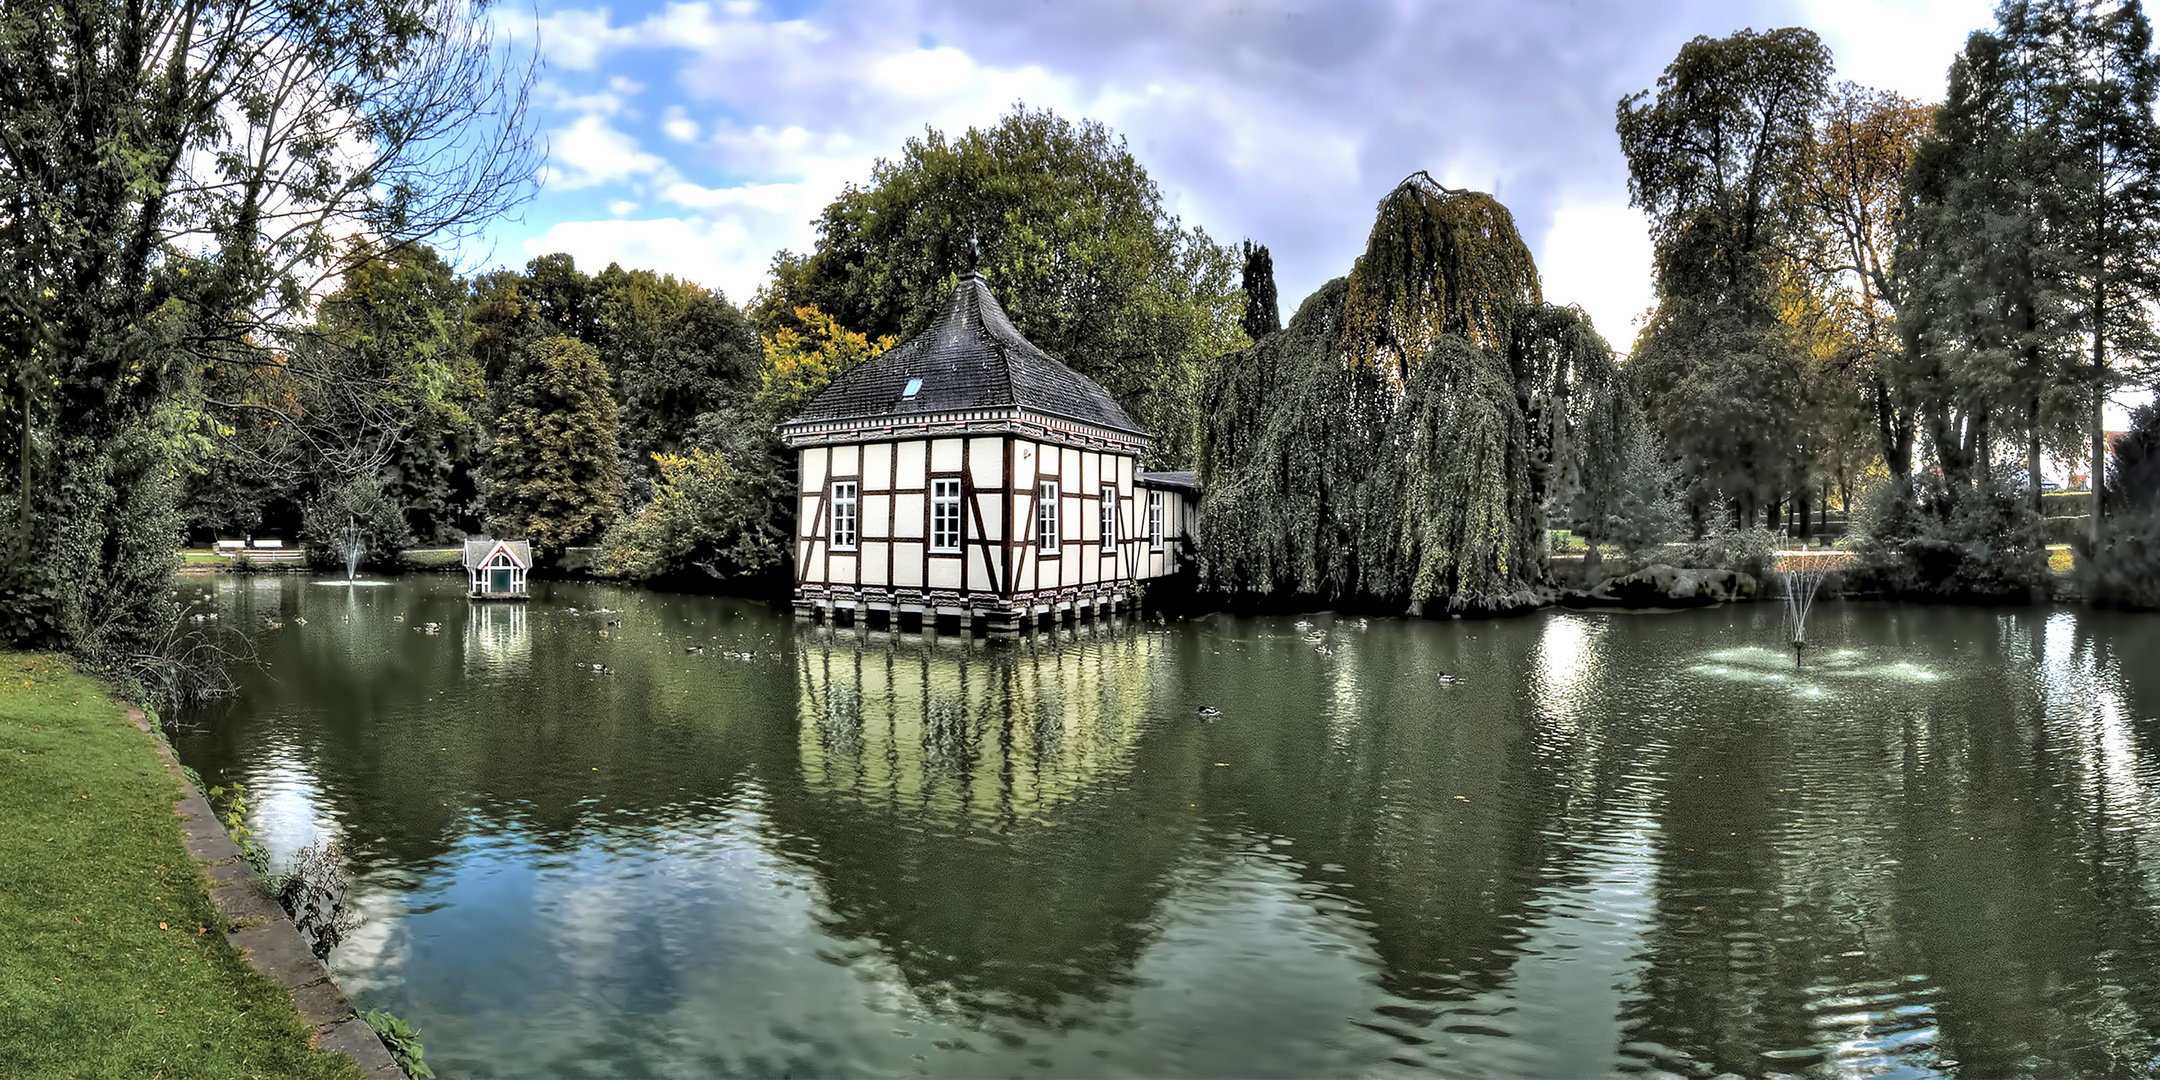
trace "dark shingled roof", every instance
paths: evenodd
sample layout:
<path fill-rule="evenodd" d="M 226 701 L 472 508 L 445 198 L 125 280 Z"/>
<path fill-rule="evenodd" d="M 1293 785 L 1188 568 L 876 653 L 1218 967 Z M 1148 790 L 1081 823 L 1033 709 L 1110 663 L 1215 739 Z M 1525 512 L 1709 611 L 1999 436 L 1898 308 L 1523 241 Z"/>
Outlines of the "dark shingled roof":
<path fill-rule="evenodd" d="M 1136 477 L 1138 483 L 1145 486 L 1182 489 L 1197 493 L 1199 486 L 1196 471 L 1140 471 Z"/>
<path fill-rule="evenodd" d="M 907 416 L 1014 406 L 1132 434 L 1146 435 L 1097 382 L 1075 371 L 1026 340 L 1013 326 L 981 275 L 972 272 L 960 279 L 954 294 L 938 317 L 921 333 L 837 379 L 785 424 Z M 910 381 L 923 380 L 915 396 L 902 397 Z"/>

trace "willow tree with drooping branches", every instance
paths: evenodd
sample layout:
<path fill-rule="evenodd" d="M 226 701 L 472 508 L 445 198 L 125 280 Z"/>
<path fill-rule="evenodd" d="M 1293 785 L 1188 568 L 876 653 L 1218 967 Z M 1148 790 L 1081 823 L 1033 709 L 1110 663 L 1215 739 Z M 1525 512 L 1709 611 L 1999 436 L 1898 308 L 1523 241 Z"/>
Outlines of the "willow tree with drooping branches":
<path fill-rule="evenodd" d="M 1616 478 L 1595 458 L 1619 443 L 1633 410 L 1613 354 L 1579 310 L 1544 303 L 1534 262 L 1505 206 L 1483 193 L 1447 189 L 1419 172 L 1383 198 L 1365 251 L 1347 277 L 1330 282 L 1303 303 L 1288 328 L 1207 365 L 1200 390 L 1199 463 L 1208 500 L 1199 535 L 1202 586 L 1243 601 L 1343 604 L 1463 613 L 1519 610 L 1542 602 L 1547 507 L 1584 496 L 1609 501 Z"/>

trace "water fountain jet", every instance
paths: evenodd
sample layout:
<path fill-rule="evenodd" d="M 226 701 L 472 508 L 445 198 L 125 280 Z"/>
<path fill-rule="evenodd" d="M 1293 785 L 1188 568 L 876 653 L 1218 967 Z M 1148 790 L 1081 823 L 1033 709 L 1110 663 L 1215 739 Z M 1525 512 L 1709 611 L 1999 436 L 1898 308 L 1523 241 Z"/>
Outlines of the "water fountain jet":
<path fill-rule="evenodd" d="M 348 521 L 340 531 L 340 545 L 345 557 L 347 582 L 353 581 L 356 577 L 358 564 L 363 552 L 362 535 L 353 516 L 348 515 Z"/>
<path fill-rule="evenodd" d="M 1804 551 L 1780 551 L 1770 567 L 1783 585 L 1785 621 L 1791 628 L 1791 643 L 1794 651 L 1796 668 L 1801 666 L 1806 640 L 1806 624 L 1819 588 L 1830 573 L 1845 569 L 1851 562 L 1850 554 L 1834 551 Z"/>

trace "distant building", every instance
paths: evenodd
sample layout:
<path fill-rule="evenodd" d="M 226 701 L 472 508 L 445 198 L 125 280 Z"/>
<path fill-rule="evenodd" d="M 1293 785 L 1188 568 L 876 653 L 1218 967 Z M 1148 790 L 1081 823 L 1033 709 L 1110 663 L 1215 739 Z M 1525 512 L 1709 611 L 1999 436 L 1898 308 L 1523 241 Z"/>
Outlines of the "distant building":
<path fill-rule="evenodd" d="M 971 272 L 927 330 L 841 377 L 778 428 L 785 443 L 798 452 L 800 482 L 794 601 L 798 614 L 891 620 L 942 619 L 1004 632 L 1038 621 L 1106 613 L 1132 604 L 1135 582 L 1177 571 L 1197 486 L 1191 473 L 1141 473 L 1136 465 L 1149 437 L 1100 386 L 1021 337 L 980 276 Z"/>
<path fill-rule="evenodd" d="M 522 600 L 528 597 L 526 580 L 532 561 L 529 541 L 496 540 L 485 536 L 466 539 L 463 546 L 463 564 L 469 575 L 469 596 L 475 599 L 497 599 Z"/>

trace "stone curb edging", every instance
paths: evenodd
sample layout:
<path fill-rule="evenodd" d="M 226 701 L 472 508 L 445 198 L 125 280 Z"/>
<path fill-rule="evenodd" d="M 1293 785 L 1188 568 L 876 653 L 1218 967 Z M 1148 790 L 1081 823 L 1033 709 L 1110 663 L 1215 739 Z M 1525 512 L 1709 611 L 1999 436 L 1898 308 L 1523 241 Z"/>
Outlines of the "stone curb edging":
<path fill-rule="evenodd" d="M 213 885 L 209 892 L 212 903 L 227 923 L 243 926 L 226 935 L 257 970 L 286 989 L 303 1019 L 315 1029 L 311 1040 L 318 1049 L 345 1054 L 355 1061 L 366 1080 L 410 1080 L 375 1033 L 361 1018 L 321 962 L 317 960 L 254 868 L 247 863 L 200 792 L 188 780 L 165 741 L 152 732 L 143 710 L 128 708 L 125 715 L 150 736 L 169 774 L 180 783 L 185 795 L 173 808 L 181 820 L 187 851 Z"/>

